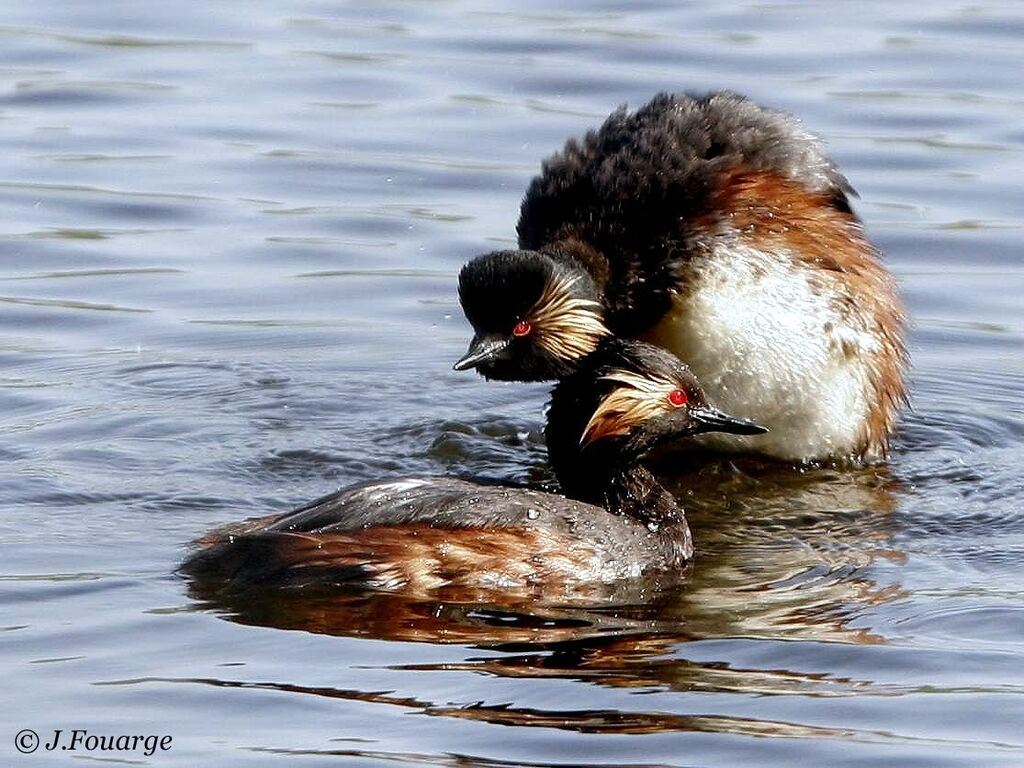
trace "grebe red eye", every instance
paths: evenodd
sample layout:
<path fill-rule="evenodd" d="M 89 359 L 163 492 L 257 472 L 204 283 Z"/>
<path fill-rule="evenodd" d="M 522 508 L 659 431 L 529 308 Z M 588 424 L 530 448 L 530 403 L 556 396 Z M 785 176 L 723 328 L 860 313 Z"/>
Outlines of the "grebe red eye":
<path fill-rule="evenodd" d="M 687 404 L 688 398 L 685 392 L 681 389 L 674 389 L 669 393 L 668 398 L 671 405 L 675 407 L 681 407 Z"/>
<path fill-rule="evenodd" d="M 512 333 L 514 337 L 522 337 L 526 336 L 531 332 L 532 328 L 529 322 L 521 319 L 514 327 Z"/>

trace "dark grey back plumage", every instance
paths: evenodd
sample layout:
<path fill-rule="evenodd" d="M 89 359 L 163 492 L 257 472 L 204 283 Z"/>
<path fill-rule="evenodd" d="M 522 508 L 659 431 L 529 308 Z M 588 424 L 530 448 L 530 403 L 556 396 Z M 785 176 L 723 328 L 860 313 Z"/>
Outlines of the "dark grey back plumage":
<path fill-rule="evenodd" d="M 571 581 L 608 582 L 654 572 L 680 570 L 693 555 L 692 538 L 683 514 L 650 528 L 633 517 L 612 514 L 605 509 L 559 495 L 525 488 L 485 484 L 449 477 L 404 477 L 390 480 L 366 482 L 343 489 L 284 515 L 232 525 L 206 536 L 204 545 L 183 564 L 183 571 L 198 577 L 214 577 L 230 589 L 255 585 L 300 586 L 335 584 L 380 589 L 401 588 L 403 584 L 382 577 L 378 551 L 360 548 L 359 533 L 376 529 L 414 535 L 418 526 L 432 529 L 458 546 L 460 538 L 473 542 L 473 531 L 536 531 L 553 541 L 579 545 L 565 555 L 578 558 Z M 330 542 L 332 535 L 354 536 L 345 557 L 332 556 L 327 550 L 321 558 L 316 548 L 316 541 Z M 298 560 L 288 556 L 297 543 L 307 542 L 308 553 Z M 537 573 L 544 573 L 544 556 L 537 555 Z M 518 554 L 528 562 L 534 553 L 529 551 Z"/>
<path fill-rule="evenodd" d="M 568 517 L 609 514 L 600 508 L 553 494 L 521 487 L 484 483 L 452 477 L 434 477 L 424 476 L 372 481 L 356 484 L 316 500 L 290 513 L 266 529 L 275 531 L 326 532 L 352 531 L 372 526 L 393 526 L 426 524 L 438 528 L 465 529 L 499 527 L 545 526 L 565 530 L 564 519 Z"/>

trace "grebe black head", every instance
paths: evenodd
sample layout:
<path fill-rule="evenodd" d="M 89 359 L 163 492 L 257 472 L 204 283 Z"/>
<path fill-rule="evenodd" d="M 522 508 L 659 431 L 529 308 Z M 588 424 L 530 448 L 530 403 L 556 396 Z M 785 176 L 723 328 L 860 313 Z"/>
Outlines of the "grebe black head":
<path fill-rule="evenodd" d="M 657 517 L 657 506 L 650 498 L 634 499 L 622 494 L 641 476 L 651 477 L 638 463 L 653 449 L 703 433 L 714 432 L 748 435 L 764 434 L 767 430 L 754 422 L 725 414 L 709 402 L 699 382 L 686 365 L 664 349 L 645 343 L 609 338 L 602 341 L 595 352 L 582 360 L 577 371 L 557 384 L 553 390 L 545 434 L 551 463 L 564 492 L 569 496 L 603 504 L 612 511 L 642 518 Z M 603 487 L 594 484 L 594 478 L 604 476 L 617 478 Z M 668 495 L 650 477 L 660 494 Z"/>
<path fill-rule="evenodd" d="M 538 381 L 560 378 L 573 370 L 580 359 L 592 351 L 600 339 L 609 333 L 601 320 L 602 310 L 592 278 L 584 271 L 573 269 L 543 254 L 525 251 L 500 251 L 477 257 L 465 265 L 460 273 L 459 292 L 464 311 L 474 330 L 474 336 L 467 352 L 453 367 L 457 370 L 475 368 L 488 379 Z"/>
<path fill-rule="evenodd" d="M 192 574 L 214 576 L 232 587 L 260 584 L 295 586 L 341 584 L 380 589 L 426 590 L 449 586 L 508 590 L 609 581 L 653 571 L 676 571 L 693 555 L 692 541 L 683 511 L 641 462 L 653 447 L 711 429 L 748 433 L 765 431 L 750 422 L 731 418 L 709 406 L 691 374 L 672 355 L 646 344 L 608 339 L 586 357 L 580 370 L 554 390 L 548 433 L 555 472 L 565 482 L 568 496 L 446 477 L 410 477 L 363 483 L 343 490 L 290 513 L 213 531 L 198 542 L 200 549 L 182 567 Z"/>
<path fill-rule="evenodd" d="M 482 342 L 491 333 L 508 334 L 521 317 L 506 311 L 493 329 L 479 319 L 483 308 L 514 306 L 523 313 L 537 301 L 537 280 L 524 280 L 524 272 L 558 271 L 560 281 L 573 281 L 589 301 L 586 326 L 558 318 L 553 308 L 544 317 L 553 326 L 582 328 L 579 347 L 591 346 L 602 334 L 587 329 L 607 328 L 616 336 L 649 340 L 674 352 L 692 368 L 716 403 L 731 413 L 762 420 L 773 432 L 763 438 L 719 434 L 701 440 L 729 450 L 758 451 L 789 460 L 883 456 L 905 393 L 905 316 L 892 276 L 884 269 L 849 204 L 852 189 L 818 142 L 792 116 L 760 106 L 736 94 L 721 92 L 700 95 L 660 94 L 634 112 L 619 108 L 600 126 L 547 159 L 526 192 L 517 228 L 521 251 L 486 255 L 471 262 L 459 296 L 477 335 L 462 368 L 476 365 L 489 378 L 523 380 L 560 379 L 580 361 L 581 355 L 534 356 L 532 345 L 488 346 Z"/>

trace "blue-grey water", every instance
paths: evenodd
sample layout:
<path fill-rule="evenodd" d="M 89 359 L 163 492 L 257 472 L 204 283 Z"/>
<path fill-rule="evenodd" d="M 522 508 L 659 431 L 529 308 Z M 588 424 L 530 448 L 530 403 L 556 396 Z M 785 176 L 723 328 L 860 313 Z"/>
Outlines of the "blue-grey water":
<path fill-rule="evenodd" d="M 1017 2 L 630 3 L 330 2 L 5 1 L 0 14 L 0 652 L 0 764 L 70 765 L 80 758 L 167 766 L 236 765 L 1022 766 L 1024 758 L 1024 144 L 1024 8 Z M 656 92 L 726 87 L 797 114 L 827 145 L 862 195 L 856 206 L 901 284 L 912 315 L 913 401 L 887 468 L 766 471 L 714 464 L 672 482 L 689 511 L 700 555 L 683 588 L 664 594 L 635 593 L 589 604 L 419 602 L 397 598 L 257 596 L 233 603 L 211 600 L 174 573 L 190 540 L 216 524 L 286 509 L 349 482 L 402 473 L 476 473 L 512 481 L 544 481 L 543 386 L 498 385 L 449 370 L 469 338 L 453 287 L 460 264 L 475 253 L 512 244 L 520 196 L 542 158 L 622 104 L 640 105 Z M 155 752 L 16 751 L 17 732 L 80 728 L 92 734 L 171 734 L 171 749 Z"/>

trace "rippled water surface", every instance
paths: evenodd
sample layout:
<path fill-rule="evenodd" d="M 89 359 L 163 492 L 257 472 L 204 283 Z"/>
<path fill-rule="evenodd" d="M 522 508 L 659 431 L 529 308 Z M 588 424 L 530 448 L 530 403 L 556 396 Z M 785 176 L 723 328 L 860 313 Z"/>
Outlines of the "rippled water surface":
<path fill-rule="evenodd" d="M 11 2 L 0 16 L 0 541 L 0 656 L 5 684 L 0 764 L 68 764 L 83 753 L 18 755 L 13 736 L 22 729 L 173 735 L 169 752 L 88 755 L 160 765 L 829 765 L 1024 765 L 1024 282 L 1024 153 L 1024 11 L 1019 3 L 587 3 L 369 2 Z M 323 595 L 215 599 L 173 574 L 189 540 L 216 524 L 285 509 L 344 484 L 390 474 L 460 472 L 534 483 L 547 479 L 539 430 L 545 387 L 493 384 L 449 370 L 469 337 L 453 289 L 458 266 L 474 253 L 513 243 L 519 198 L 542 158 L 624 101 L 639 106 L 656 91 L 729 87 L 798 114 L 828 145 L 861 194 L 858 209 L 901 283 L 913 317 L 913 404 L 888 467 L 850 471 L 707 465 L 672 481 L 689 511 L 700 555 L 681 591 L 634 589 L 576 606 L 544 601 L 494 603 Z"/>

